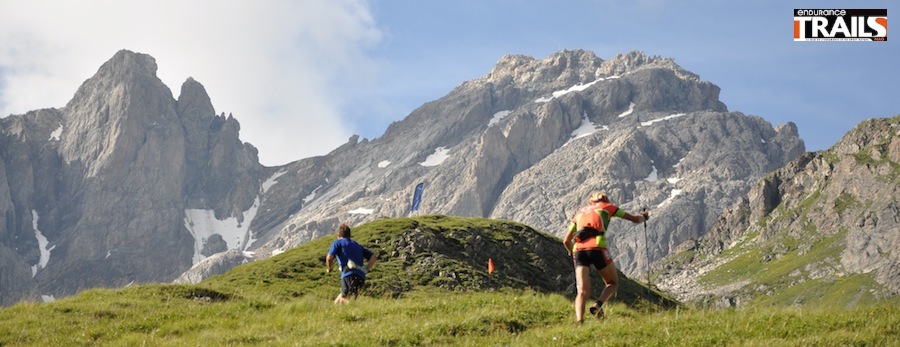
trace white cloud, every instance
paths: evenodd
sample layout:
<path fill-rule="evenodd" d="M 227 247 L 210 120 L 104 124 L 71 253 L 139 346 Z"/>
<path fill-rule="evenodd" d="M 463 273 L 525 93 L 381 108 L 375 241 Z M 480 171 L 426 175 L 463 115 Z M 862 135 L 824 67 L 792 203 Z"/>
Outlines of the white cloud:
<path fill-rule="evenodd" d="M 365 51 L 381 41 L 382 32 L 376 27 L 366 0 L 294 1 L 285 0 L 258 2 L 231 0 L 178 1 L 170 0 L 147 2 L 109 0 L 77 1 L 50 0 L 36 2 L 0 1 L 0 94 L 0 117 L 42 108 L 64 106 L 82 82 L 91 77 L 102 64 L 122 48 L 156 57 L 159 76 L 177 98 L 182 83 L 190 76 L 205 86 L 217 113 L 232 113 L 241 123 L 241 139 L 259 148 L 261 161 L 267 165 L 275 165 L 314 155 L 324 154 L 342 144 L 350 134 L 340 118 L 343 110 L 378 71 Z"/>

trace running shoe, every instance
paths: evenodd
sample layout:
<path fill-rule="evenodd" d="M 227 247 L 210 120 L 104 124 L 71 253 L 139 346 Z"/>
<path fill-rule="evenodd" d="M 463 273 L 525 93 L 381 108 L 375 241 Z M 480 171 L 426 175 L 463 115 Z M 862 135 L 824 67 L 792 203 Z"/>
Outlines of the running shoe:
<path fill-rule="evenodd" d="M 595 303 L 596 304 L 592 305 L 589 309 L 589 312 L 593 315 L 597 316 L 598 318 L 603 319 L 605 318 L 605 314 L 602 308 L 600 307 Z"/>

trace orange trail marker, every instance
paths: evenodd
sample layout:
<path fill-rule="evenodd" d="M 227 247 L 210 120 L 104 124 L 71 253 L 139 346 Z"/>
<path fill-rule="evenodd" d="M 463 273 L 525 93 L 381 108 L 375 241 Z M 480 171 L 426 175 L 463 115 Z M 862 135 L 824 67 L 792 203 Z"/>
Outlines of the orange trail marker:
<path fill-rule="evenodd" d="M 493 262 L 491 258 L 489 258 L 488 263 L 488 273 L 491 274 L 495 271 L 495 267 Z"/>

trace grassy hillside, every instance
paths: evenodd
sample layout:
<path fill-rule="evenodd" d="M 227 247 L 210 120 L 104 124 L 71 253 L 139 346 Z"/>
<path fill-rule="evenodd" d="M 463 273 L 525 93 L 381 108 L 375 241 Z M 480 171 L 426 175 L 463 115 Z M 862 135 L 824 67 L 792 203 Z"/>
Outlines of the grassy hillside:
<path fill-rule="evenodd" d="M 710 311 L 679 307 L 625 279 L 618 295 L 607 308 L 607 320 L 588 319 L 582 326 L 575 325 L 567 276 L 572 267 L 557 239 L 514 222 L 435 216 L 380 220 L 354 228 L 354 238 L 376 250 L 384 259 L 371 273 L 368 291 L 349 305 L 336 306 L 331 302 L 338 289 L 338 274 L 324 274 L 323 256 L 333 237 L 318 239 L 267 260 L 247 264 L 197 285 L 141 285 L 118 289 L 96 289 L 50 303 L 22 303 L 0 310 L 0 346 L 162 345 L 359 346 L 451 345 L 702 345 L 897 345 L 900 341 L 900 305 L 879 305 L 856 309 L 809 310 L 798 308 L 751 309 Z M 486 255 L 494 255 L 498 270 L 492 275 L 486 274 Z M 551 258 L 562 252 L 562 268 Z M 430 269 L 427 264 L 439 264 L 439 270 Z"/>
<path fill-rule="evenodd" d="M 194 298 L 211 294 L 201 286 L 151 285 L 115 290 L 92 290 L 75 297 L 44 304 L 20 304 L 0 311 L 0 346 L 162 345 L 354 346 L 462 345 L 504 346 L 589 345 L 639 345 L 654 346 L 687 345 L 843 346 L 852 345 L 893 346 L 900 344 L 900 305 L 886 305 L 848 310 L 839 309 L 761 308 L 718 310 L 663 310 L 647 307 L 634 307 L 618 302 L 607 307 L 607 320 L 588 319 L 582 326 L 574 325 L 570 300 L 561 295 L 522 290 L 505 290 L 490 292 L 466 292 L 439 290 L 415 290 L 398 299 L 363 297 L 349 305 L 335 306 L 328 298 L 306 295 L 284 301 L 266 297 L 216 297 L 208 301 Z"/>
<path fill-rule="evenodd" d="M 765 306 L 779 306 L 798 305 L 828 307 L 846 307 L 888 304 L 900 305 L 900 298 L 893 295 L 874 279 L 874 273 L 859 274 L 847 273 L 840 275 L 830 275 L 809 279 L 809 274 L 818 271 L 822 272 L 824 267 L 836 268 L 840 262 L 839 257 L 843 248 L 845 230 L 829 237 L 807 236 L 806 242 L 812 241 L 807 249 L 799 248 L 800 241 L 792 238 L 777 239 L 761 245 L 751 238 L 721 255 L 728 261 L 698 279 L 698 283 L 708 287 L 727 286 L 733 283 L 748 283 L 729 295 L 747 300 L 750 304 Z M 766 255 L 774 253 L 772 247 L 781 247 L 787 249 L 779 257 L 764 261 Z"/>
<path fill-rule="evenodd" d="M 571 261 L 558 238 L 513 221 L 428 215 L 412 218 L 383 219 L 353 227 L 353 238 L 378 254 L 380 259 L 375 270 L 368 275 L 366 295 L 373 297 L 398 297 L 418 287 L 435 287 L 452 291 L 472 291 L 497 290 L 505 288 L 526 289 L 547 293 L 574 294 L 574 274 Z M 338 283 L 336 274 L 326 275 L 324 271 L 324 256 L 335 236 L 327 236 L 310 242 L 268 260 L 251 263 L 205 281 L 204 287 L 241 296 L 271 296 L 279 300 L 284 300 L 309 295 L 325 298 L 335 296 Z M 619 299 L 631 303 L 641 300 L 652 301 L 672 307 L 674 302 L 655 292 L 649 294 L 645 286 L 621 276 Z M 489 257 L 496 264 L 496 272 L 490 275 L 486 272 Z M 599 277 L 593 284 L 601 286 Z"/>

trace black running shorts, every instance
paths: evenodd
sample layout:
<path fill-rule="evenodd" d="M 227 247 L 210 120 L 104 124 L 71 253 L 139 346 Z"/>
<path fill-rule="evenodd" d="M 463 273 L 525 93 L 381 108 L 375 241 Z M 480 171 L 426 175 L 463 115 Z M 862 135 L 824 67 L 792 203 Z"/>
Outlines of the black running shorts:
<path fill-rule="evenodd" d="M 590 266 L 592 265 L 598 270 L 604 269 L 607 265 L 613 263 L 607 249 L 601 249 L 597 250 L 591 250 L 577 251 L 574 256 L 575 266 Z"/>
<path fill-rule="evenodd" d="M 352 296 L 356 296 L 361 288 L 365 284 L 365 279 L 358 275 L 353 274 L 342 278 L 341 285 L 341 294 L 345 297 Z"/>

